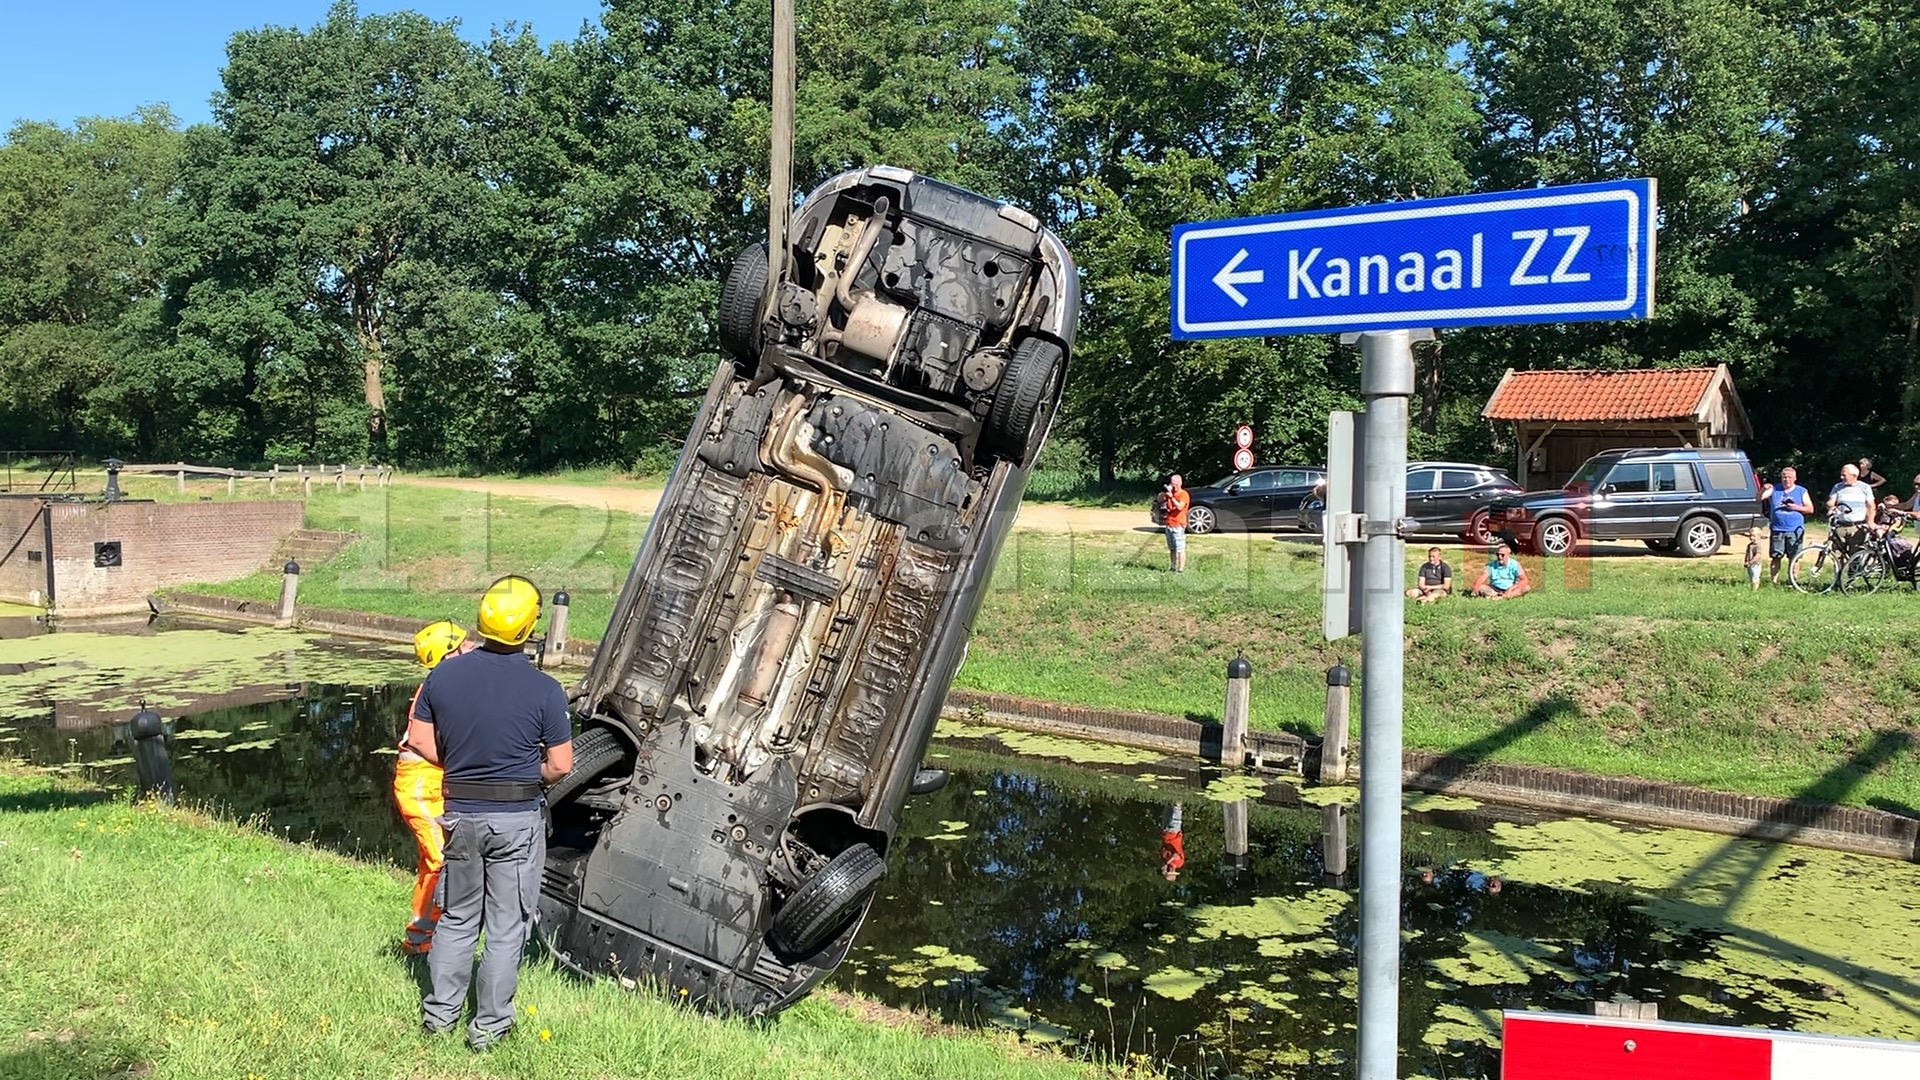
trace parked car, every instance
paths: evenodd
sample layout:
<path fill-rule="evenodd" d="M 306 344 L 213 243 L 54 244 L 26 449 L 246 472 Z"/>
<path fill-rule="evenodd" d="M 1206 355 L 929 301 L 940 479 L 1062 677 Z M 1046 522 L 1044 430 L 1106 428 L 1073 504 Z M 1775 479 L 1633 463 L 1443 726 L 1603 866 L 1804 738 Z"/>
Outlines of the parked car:
<path fill-rule="evenodd" d="M 1412 535 L 1423 537 L 1457 537 L 1470 544 L 1491 543 L 1487 505 L 1494 499 L 1520 494 L 1523 490 L 1505 471 L 1472 463 L 1442 462 L 1415 462 L 1408 465 L 1406 486 L 1407 516 L 1419 524 Z M 1324 514 L 1324 490 L 1323 486 L 1303 505 L 1298 515 L 1300 529 L 1317 534 L 1322 527 Z"/>
<path fill-rule="evenodd" d="M 1297 511 L 1325 479 L 1325 469 L 1320 467 L 1276 466 L 1251 469 L 1189 490 L 1190 498 L 1187 531 L 1192 534 L 1204 534 L 1216 531 L 1260 530 L 1296 527 Z M 1163 523 L 1156 511 L 1152 516 L 1157 524 Z"/>
<path fill-rule="evenodd" d="M 1746 456 L 1739 450 L 1707 448 L 1612 449 L 1593 456 L 1574 473 L 1562 489 L 1494 500 L 1489 506 L 1493 530 L 1521 548 L 1552 556 L 1565 555 L 1586 540 L 1640 540 L 1650 549 L 1701 558 L 1717 553 L 1731 535 L 1742 533 L 1764 520 L 1756 496 L 1756 479 Z"/>
<path fill-rule="evenodd" d="M 674 999 L 755 1016 L 796 1002 L 840 963 L 882 879 L 906 798 L 944 783 L 944 773 L 919 767 L 1004 538 L 1060 399 L 1080 307 L 1075 268 L 1063 243 L 1028 212 L 901 169 L 879 166 L 839 175 L 811 193 L 793 217 L 786 269 L 770 283 L 766 245 L 746 249 L 721 290 L 719 321 L 725 350 L 574 704 L 580 723 L 573 773 L 550 790 L 551 840 L 539 901 L 541 933 L 557 960 L 574 970 L 655 985 Z"/>

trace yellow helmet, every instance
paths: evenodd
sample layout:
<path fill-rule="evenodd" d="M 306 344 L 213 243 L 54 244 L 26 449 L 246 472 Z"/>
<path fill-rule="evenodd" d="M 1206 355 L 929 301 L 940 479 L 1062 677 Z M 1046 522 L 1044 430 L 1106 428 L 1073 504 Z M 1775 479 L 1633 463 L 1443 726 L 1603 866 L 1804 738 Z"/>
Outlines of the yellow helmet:
<path fill-rule="evenodd" d="M 451 621 L 441 620 L 428 625 L 415 634 L 414 643 L 416 658 L 421 665 L 430 669 L 461 645 L 467 635 L 464 629 Z"/>
<path fill-rule="evenodd" d="M 526 578 L 516 575 L 508 575 L 493 583 L 482 596 L 478 616 L 478 632 L 484 638 L 511 646 L 522 645 L 531 634 L 538 618 L 542 598 L 536 587 Z"/>

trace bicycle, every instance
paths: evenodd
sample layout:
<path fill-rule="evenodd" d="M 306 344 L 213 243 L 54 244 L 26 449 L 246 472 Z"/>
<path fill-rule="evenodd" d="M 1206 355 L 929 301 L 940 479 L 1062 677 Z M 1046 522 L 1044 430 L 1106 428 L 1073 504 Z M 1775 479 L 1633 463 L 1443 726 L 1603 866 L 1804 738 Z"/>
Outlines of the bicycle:
<path fill-rule="evenodd" d="M 1910 591 L 1920 589 L 1920 575 L 1916 575 L 1916 559 L 1912 547 L 1903 555 L 1895 546 L 1895 539 L 1905 526 L 1909 515 L 1883 508 L 1883 512 L 1892 514 L 1891 520 L 1883 527 L 1871 529 L 1861 553 L 1862 561 L 1856 572 L 1849 563 L 1849 591 L 1875 591 L 1888 581 L 1907 584 Z"/>
<path fill-rule="evenodd" d="M 1824 594 L 1837 590 L 1848 593 L 1870 593 L 1878 590 L 1889 577 L 1907 583 L 1911 589 L 1920 589 L 1913 558 L 1900 559 L 1891 542 L 1906 522 L 1903 515 L 1885 529 L 1876 532 L 1863 527 L 1850 539 L 1803 546 L 1788 564 L 1788 581 L 1796 591 Z"/>

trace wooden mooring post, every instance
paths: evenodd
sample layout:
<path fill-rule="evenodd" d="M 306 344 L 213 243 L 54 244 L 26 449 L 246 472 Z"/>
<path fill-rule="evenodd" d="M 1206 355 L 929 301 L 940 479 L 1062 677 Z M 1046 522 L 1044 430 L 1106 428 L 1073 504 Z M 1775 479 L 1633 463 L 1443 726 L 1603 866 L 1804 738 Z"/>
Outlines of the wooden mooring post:
<path fill-rule="evenodd" d="M 1345 783 L 1348 771 L 1349 699 L 1351 673 L 1343 664 L 1337 663 L 1328 669 L 1326 676 L 1326 698 L 1319 770 L 1319 781 L 1324 784 Z"/>
<path fill-rule="evenodd" d="M 1251 666 L 1243 655 L 1239 655 L 1227 663 L 1225 703 L 1223 710 L 1220 757 L 1221 765 L 1233 768 L 1242 768 L 1246 760 L 1246 744 L 1250 705 L 1250 688 Z"/>

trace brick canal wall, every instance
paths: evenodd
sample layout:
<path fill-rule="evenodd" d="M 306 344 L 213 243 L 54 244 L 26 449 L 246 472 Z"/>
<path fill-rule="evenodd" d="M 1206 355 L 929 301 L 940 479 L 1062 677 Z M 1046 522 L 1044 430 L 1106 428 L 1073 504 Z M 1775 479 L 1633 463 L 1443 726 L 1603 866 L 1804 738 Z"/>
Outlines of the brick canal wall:
<path fill-rule="evenodd" d="M 243 577 L 266 566 L 287 536 L 302 525 L 303 504 L 295 500 L 186 503 L 71 501 L 8 498 L 0 501 L 0 600 L 47 606 L 47 566 L 53 565 L 52 608 L 56 614 L 69 615 L 145 609 L 147 597 L 157 589 L 197 582 L 219 582 Z"/>
<path fill-rule="evenodd" d="M 1920 862 L 1920 819 L 1884 811 L 1725 792 L 1635 778 L 1605 777 L 1531 766 L 1472 762 L 1441 753 L 1410 751 L 1403 756 L 1403 785 L 1412 790 L 1458 795 L 1550 811 L 1841 850 Z M 1094 740 L 1189 757 L 1218 758 L 1220 724 L 1160 714 L 1042 701 L 961 689 L 950 691 L 942 716 L 1031 732 Z M 302 628 L 409 643 L 420 620 L 302 608 L 295 619 Z M 1318 743 L 1287 732 L 1249 731 L 1248 751 L 1259 767 L 1299 776 L 1318 758 Z M 273 604 L 177 593 L 158 602 L 163 611 L 271 624 L 274 620 Z M 598 643 L 574 638 L 563 663 L 584 668 Z M 1358 775 L 1357 756 L 1349 775 Z"/>

